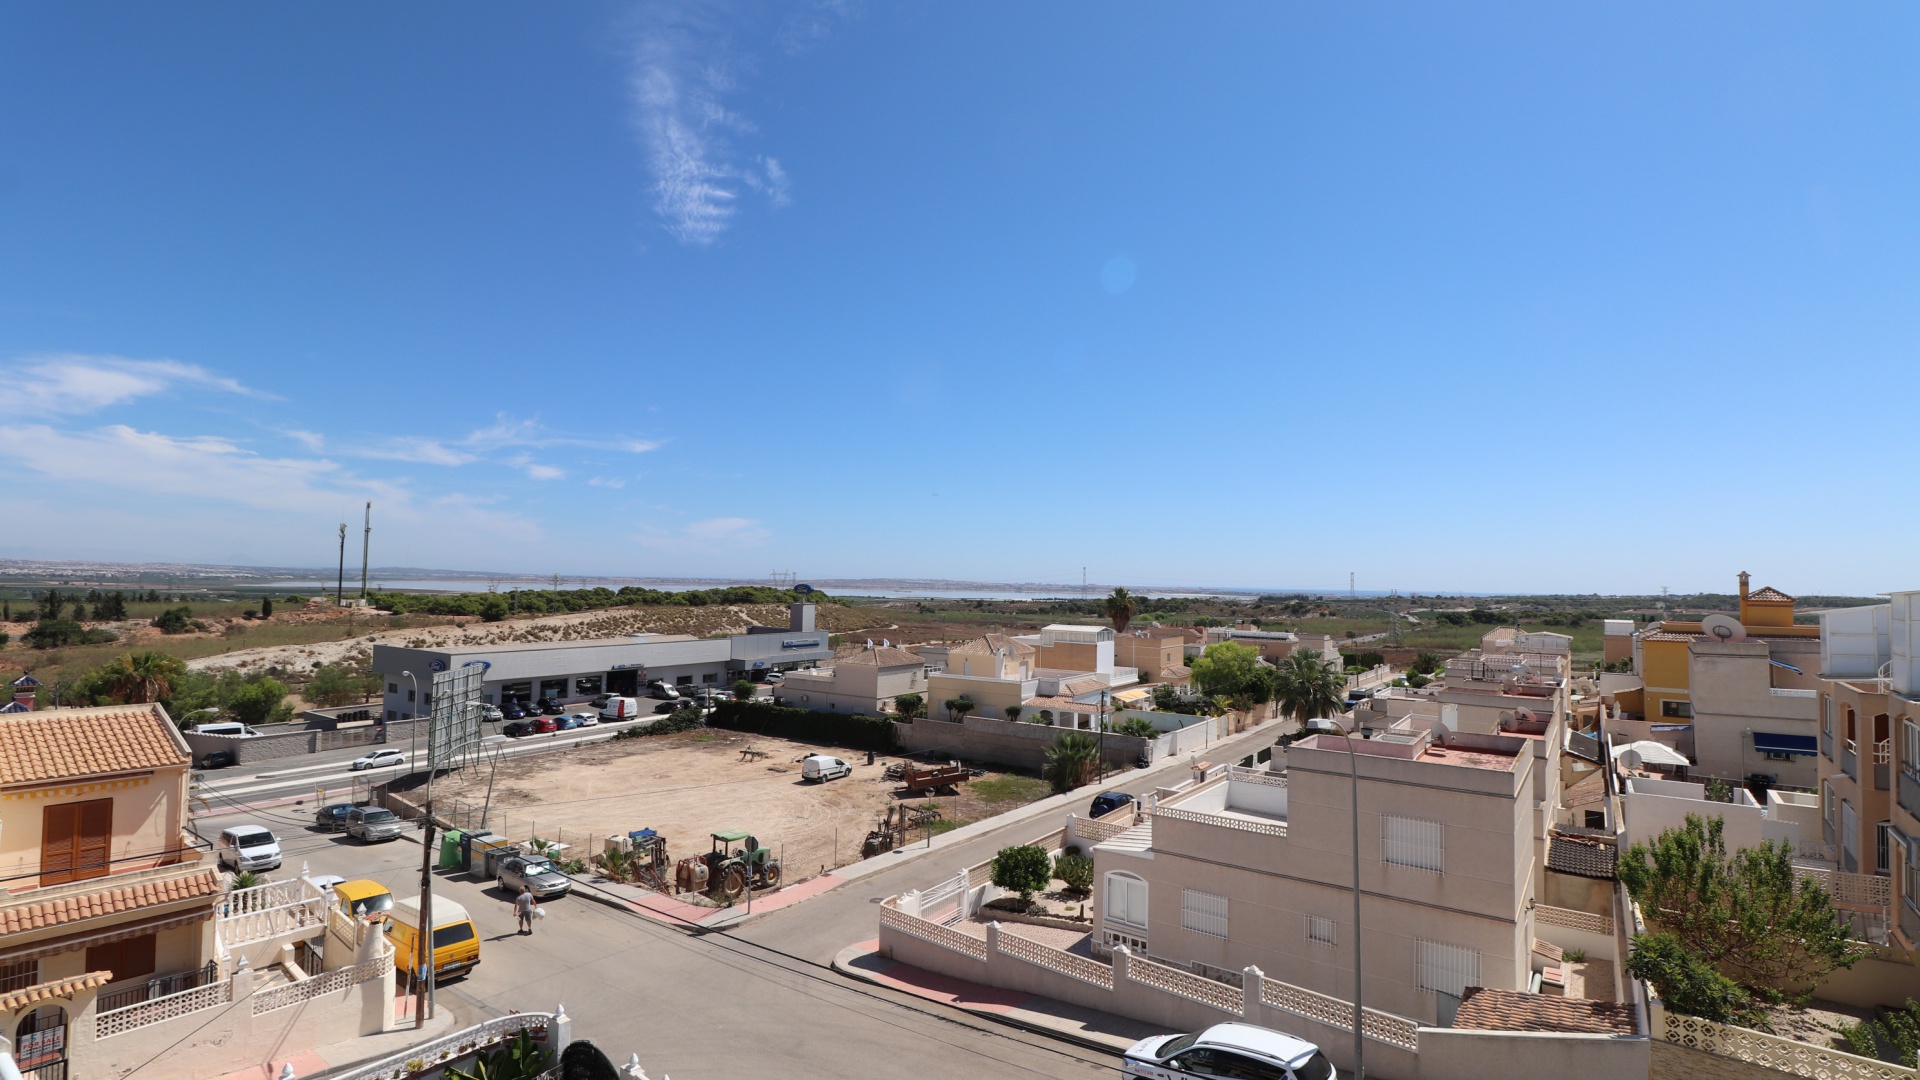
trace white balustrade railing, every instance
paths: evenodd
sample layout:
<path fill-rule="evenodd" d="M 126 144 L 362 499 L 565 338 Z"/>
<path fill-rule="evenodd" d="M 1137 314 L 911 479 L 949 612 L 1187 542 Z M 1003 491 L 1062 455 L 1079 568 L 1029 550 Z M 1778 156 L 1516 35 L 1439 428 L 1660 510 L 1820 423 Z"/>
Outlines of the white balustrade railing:
<path fill-rule="evenodd" d="M 1541 904 L 1534 908 L 1536 921 L 1548 925 L 1590 932 L 1607 936 L 1614 935 L 1614 924 L 1611 916 Z"/>
<path fill-rule="evenodd" d="M 1823 868 L 1796 865 L 1792 868 L 1797 879 L 1816 881 L 1826 890 L 1834 903 L 1887 909 L 1891 903 L 1891 878 L 1878 875 L 1859 874 Z"/>
<path fill-rule="evenodd" d="M 518 1037 L 523 1031 L 542 1041 L 546 1038 L 556 1017 L 551 1012 L 514 1013 L 487 1021 L 341 1073 L 331 1074 L 331 1080 L 402 1080 Z"/>
<path fill-rule="evenodd" d="M 1277 836 L 1287 836 L 1287 827 L 1285 823 L 1260 821 L 1227 815 L 1161 807 L 1155 812 L 1159 818 L 1176 821 L 1185 821 L 1214 827 L 1225 828 L 1264 835 Z"/>
<path fill-rule="evenodd" d="M 882 906 L 880 924 L 925 941 L 982 961 L 987 960 L 987 942 L 981 938 L 976 938 L 931 921 L 910 915 L 893 908 Z"/>
<path fill-rule="evenodd" d="M 301 981 L 280 985 L 257 993 L 252 997 L 251 1014 L 258 1016 L 383 977 L 394 966 L 390 950 L 388 954 L 347 967 L 339 968 Z"/>
<path fill-rule="evenodd" d="M 1235 765 L 1229 767 L 1228 775 L 1230 782 L 1240 782 L 1275 787 L 1288 787 L 1288 778 L 1286 773 Z"/>
<path fill-rule="evenodd" d="M 1125 966 L 1127 979 L 1237 1015 L 1242 1012 L 1244 1001 L 1243 989 L 1138 956 L 1130 956 Z"/>
<path fill-rule="evenodd" d="M 227 1004 L 232 1000 L 232 984 L 228 978 L 213 983 L 96 1014 L 96 1039 L 104 1039 L 203 1010 Z"/>
<path fill-rule="evenodd" d="M 289 934 L 317 930 L 324 925 L 327 907 L 325 894 L 309 881 L 303 878 L 280 881 L 228 892 L 219 905 L 216 930 L 222 946 L 229 949 Z"/>
<path fill-rule="evenodd" d="M 1113 968 L 1107 964 L 1060 950 L 1007 931 L 1004 927 L 998 929 L 995 947 L 998 952 L 1064 975 L 1110 990 L 1113 986 Z"/>
<path fill-rule="evenodd" d="M 1668 1011 L 1661 1002 L 1655 1000 L 1649 1013 L 1654 1037 L 1682 1047 L 1813 1080 L 1915 1080 L 1915 1071 L 1896 1064 L 1858 1056 L 1745 1028 L 1726 1025 Z"/>

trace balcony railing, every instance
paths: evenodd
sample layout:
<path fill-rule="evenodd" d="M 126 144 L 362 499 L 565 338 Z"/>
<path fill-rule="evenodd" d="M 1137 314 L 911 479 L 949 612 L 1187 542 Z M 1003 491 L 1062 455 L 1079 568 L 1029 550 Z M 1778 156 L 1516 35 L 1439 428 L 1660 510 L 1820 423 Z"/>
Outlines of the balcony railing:
<path fill-rule="evenodd" d="M 171 975 L 151 977 L 141 982 L 118 989 L 109 989 L 99 995 L 95 1012 L 106 1012 L 207 985 L 219 980 L 218 964 L 210 960 L 204 967 Z"/>
<path fill-rule="evenodd" d="M 273 882 L 227 893 L 220 907 L 217 929 L 221 945 L 229 949 L 293 933 L 316 933 L 324 924 L 327 910 L 325 894 L 304 877 L 287 881 Z"/>
<path fill-rule="evenodd" d="M 1859 773 L 1855 743 L 1852 739 L 1845 741 L 1842 751 L 1841 760 L 1842 771 L 1857 782 Z"/>
<path fill-rule="evenodd" d="M 1834 735 L 1829 731 L 1821 731 L 1820 736 L 1820 746 L 1822 755 L 1830 761 L 1834 759 Z"/>
<path fill-rule="evenodd" d="M 1912 768 L 1904 768 L 1899 772 L 1897 799 L 1900 806 L 1910 814 L 1920 818 L 1920 776 L 1915 773 Z"/>
<path fill-rule="evenodd" d="M 1876 790 L 1887 790 L 1889 786 L 1892 758 L 1892 745 L 1890 739 L 1877 742 L 1873 747 L 1873 762 L 1874 786 Z"/>

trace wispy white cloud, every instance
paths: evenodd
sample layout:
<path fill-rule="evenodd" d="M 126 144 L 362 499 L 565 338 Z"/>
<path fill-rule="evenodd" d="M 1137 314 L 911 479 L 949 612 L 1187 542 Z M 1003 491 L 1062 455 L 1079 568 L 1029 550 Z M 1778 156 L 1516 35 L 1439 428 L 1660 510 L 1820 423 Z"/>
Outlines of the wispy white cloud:
<path fill-rule="evenodd" d="M 652 206 L 666 232 L 685 245 L 703 246 L 715 243 L 733 222 L 744 190 L 761 194 L 776 208 L 791 202 L 791 184 L 785 168 L 772 156 L 741 155 L 733 145 L 737 138 L 757 133 L 753 121 L 726 105 L 726 96 L 739 90 L 734 70 L 751 65 L 752 56 L 736 47 L 734 32 L 741 20 L 718 15 L 707 5 L 662 3 L 651 6 L 636 36 L 629 81 L 634 123 L 653 179 Z M 815 35 L 813 29 L 796 29 L 793 41 Z M 818 23 L 818 36 L 825 35 L 827 22 Z M 785 28 L 775 40 L 787 44 Z"/>
<path fill-rule="evenodd" d="M 692 522 L 675 530 L 653 526 L 644 527 L 635 538 L 639 544 L 665 551 L 710 551 L 717 547 L 744 548 L 761 545 L 773 535 L 758 520 L 736 517 L 719 517 Z"/>
<path fill-rule="evenodd" d="M 254 390 L 230 378 L 214 374 L 201 366 L 172 360 L 135 360 L 114 356 L 61 354 L 29 357 L 12 365 L 6 376 L 15 402 L 26 410 L 41 414 L 80 414 L 122 404 L 184 386 L 258 398 L 277 399 L 275 395 Z"/>
<path fill-rule="evenodd" d="M 613 489 L 623 489 L 629 481 L 623 477 L 608 477 L 594 476 L 587 481 L 588 485 Z"/>
<path fill-rule="evenodd" d="M 318 452 L 323 449 L 326 444 L 326 437 L 318 433 L 301 429 L 284 429 L 280 433 L 300 443 L 311 451 Z"/>
<path fill-rule="evenodd" d="M 855 5 L 849 0 L 815 0 L 789 12 L 775 38 L 777 44 L 790 54 L 797 55 L 817 46 L 826 40 L 839 22 L 851 18 L 855 13 Z"/>
<path fill-rule="evenodd" d="M 339 451 L 348 456 L 371 459 L 448 466 L 466 465 L 481 459 L 477 455 L 434 439 L 416 436 L 397 436 L 374 442 L 355 445 Z"/>
<path fill-rule="evenodd" d="M 423 436 L 394 436 L 341 445 L 335 451 L 343 456 L 454 467 L 496 460 L 527 471 L 531 478 L 545 480 L 563 478 L 565 471 L 541 464 L 537 472 L 527 469 L 532 459 L 523 453 L 502 458 L 494 455 L 508 449 L 582 448 L 640 454 L 658 449 L 664 442 L 627 437 L 593 438 L 555 434 L 538 417 L 515 419 L 499 413 L 493 423 L 455 439 L 439 439 Z"/>

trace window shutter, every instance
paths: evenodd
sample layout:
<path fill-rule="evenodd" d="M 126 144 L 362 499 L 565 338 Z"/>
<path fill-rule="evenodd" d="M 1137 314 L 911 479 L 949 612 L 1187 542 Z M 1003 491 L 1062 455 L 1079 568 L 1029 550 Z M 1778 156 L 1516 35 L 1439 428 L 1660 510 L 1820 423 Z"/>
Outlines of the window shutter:
<path fill-rule="evenodd" d="M 46 807 L 43 812 L 43 833 L 40 883 L 43 887 L 74 881 L 73 868 L 78 841 L 78 817 L 76 805 L 68 804 Z"/>
<path fill-rule="evenodd" d="M 105 876 L 109 871 L 111 844 L 113 799 L 104 799 L 78 804 L 78 842 L 74 875 L 77 880 Z"/>

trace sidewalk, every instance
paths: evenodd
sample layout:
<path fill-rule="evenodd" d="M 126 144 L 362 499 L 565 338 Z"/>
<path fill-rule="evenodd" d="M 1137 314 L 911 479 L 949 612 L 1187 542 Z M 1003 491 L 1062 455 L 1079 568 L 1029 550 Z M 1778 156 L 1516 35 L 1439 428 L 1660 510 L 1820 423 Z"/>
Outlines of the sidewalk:
<path fill-rule="evenodd" d="M 582 875 L 572 876 L 578 893 L 613 907 L 625 909 L 662 924 L 693 929 L 700 932 L 734 928 L 751 918 L 792 905 L 834 889 L 849 880 L 833 872 L 769 893 L 754 896 L 750 906 L 745 900 L 731 907 L 711 907 L 683 902 L 650 890 Z"/>
<path fill-rule="evenodd" d="M 881 957 L 875 950 L 878 940 L 870 940 L 843 949 L 831 966 L 843 975 L 958 1008 L 974 1014 L 1072 1042 L 1098 1051 L 1119 1053 L 1148 1036 L 1168 1034 L 1164 1028 L 1048 998 L 966 982 Z"/>
<path fill-rule="evenodd" d="M 461 1021 L 454 1009 L 441 1006 L 437 1015 L 418 1029 L 412 1027 L 410 1018 L 404 1021 L 405 1026 L 392 1031 L 356 1038 L 307 1051 L 211 1079 L 216 1080 L 277 1080 L 283 1066 L 290 1064 L 298 1078 L 318 1077 L 325 1072 L 390 1055 L 471 1025 Z"/>

